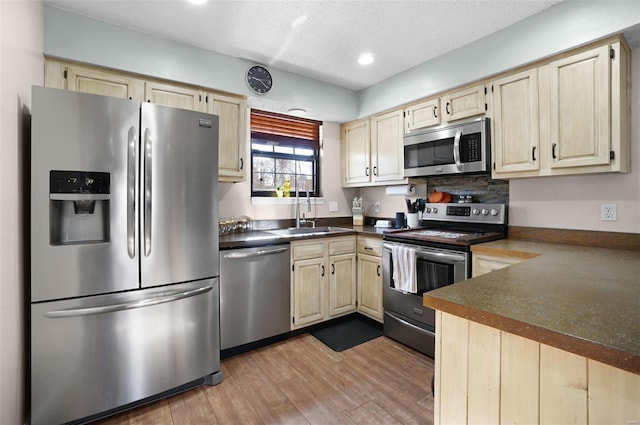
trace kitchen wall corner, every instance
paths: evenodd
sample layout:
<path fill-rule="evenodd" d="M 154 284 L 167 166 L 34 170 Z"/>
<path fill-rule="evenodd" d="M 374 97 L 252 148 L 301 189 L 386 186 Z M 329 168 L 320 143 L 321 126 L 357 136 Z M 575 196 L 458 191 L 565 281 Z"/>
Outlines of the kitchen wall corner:
<path fill-rule="evenodd" d="M 27 330 L 26 293 L 29 283 L 25 270 L 28 266 L 28 248 L 26 232 L 29 225 L 29 213 L 27 205 L 29 194 L 27 177 L 31 98 L 31 85 L 43 85 L 43 6 L 41 1 L 0 1 L 0 124 L 0 197 L 3 203 L 0 212 L 0 321 L 0 424 L 24 424 L 28 416 L 28 395 L 29 387 L 25 381 L 29 367 L 26 340 L 30 334 Z"/>

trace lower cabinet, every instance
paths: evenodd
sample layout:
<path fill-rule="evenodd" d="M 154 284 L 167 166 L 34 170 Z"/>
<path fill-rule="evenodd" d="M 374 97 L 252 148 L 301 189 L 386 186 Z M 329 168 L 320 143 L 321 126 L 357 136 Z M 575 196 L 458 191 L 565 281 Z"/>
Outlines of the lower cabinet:
<path fill-rule="evenodd" d="M 351 236 L 293 242 L 291 244 L 291 257 L 292 268 L 291 272 L 292 312 L 292 329 L 296 329 L 327 320 L 331 318 L 355 312 L 356 308 L 356 236 Z"/>
<path fill-rule="evenodd" d="M 382 281 L 382 239 L 378 238 L 358 236 L 358 243 L 357 285 L 357 311 L 362 314 L 380 322 L 383 322 L 383 309 L 382 296 L 383 292 Z"/>
<path fill-rule="evenodd" d="M 523 258 L 510 257 L 506 256 L 499 256 L 480 254 L 473 254 L 472 261 L 472 277 L 476 277 L 497 270 L 522 262 Z"/>
<path fill-rule="evenodd" d="M 473 423 L 492 424 L 508 423 L 573 424 L 627 424 L 638 423 L 640 412 L 637 396 L 640 392 L 640 376 L 566 351 L 443 312 L 436 311 L 436 348 L 434 414 L 434 424 L 469 424 Z"/>

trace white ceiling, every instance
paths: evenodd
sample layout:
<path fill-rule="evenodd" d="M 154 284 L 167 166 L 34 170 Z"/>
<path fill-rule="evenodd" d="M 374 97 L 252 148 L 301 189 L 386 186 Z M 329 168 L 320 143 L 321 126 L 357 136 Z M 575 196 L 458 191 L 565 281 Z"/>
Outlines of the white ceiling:
<path fill-rule="evenodd" d="M 255 62 L 355 90 L 370 86 L 403 71 L 497 31 L 550 7 L 562 0 L 390 0 L 382 1 L 360 0 L 308 0 L 288 1 L 210 0 L 204 5 L 198 6 L 178 0 L 44 0 L 48 5 L 155 35 L 163 38 Z M 364 67 L 357 64 L 357 57 L 364 52 L 371 52 L 376 58 L 374 64 Z"/>

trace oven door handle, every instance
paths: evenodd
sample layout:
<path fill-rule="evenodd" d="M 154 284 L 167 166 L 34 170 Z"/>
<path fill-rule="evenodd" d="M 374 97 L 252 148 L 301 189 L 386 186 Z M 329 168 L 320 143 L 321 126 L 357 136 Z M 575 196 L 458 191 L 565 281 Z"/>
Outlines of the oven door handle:
<path fill-rule="evenodd" d="M 453 254 L 438 252 L 431 252 L 424 250 L 416 250 L 416 259 L 436 260 L 441 262 L 443 261 L 451 263 L 462 262 L 466 261 L 466 258 L 464 254 Z"/>
<path fill-rule="evenodd" d="M 458 171 L 462 171 L 462 166 L 460 158 L 460 142 L 462 131 L 461 129 L 456 132 L 454 139 L 454 141 L 453 152 L 455 164 Z"/>

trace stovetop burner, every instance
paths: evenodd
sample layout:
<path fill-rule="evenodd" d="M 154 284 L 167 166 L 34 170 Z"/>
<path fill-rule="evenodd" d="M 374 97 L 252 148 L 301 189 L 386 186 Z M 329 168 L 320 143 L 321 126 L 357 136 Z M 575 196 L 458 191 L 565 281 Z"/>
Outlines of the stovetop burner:
<path fill-rule="evenodd" d="M 414 243 L 422 245 L 448 245 L 462 247 L 468 247 L 473 244 L 505 238 L 507 234 L 507 206 L 503 204 L 475 204 L 428 204 L 421 222 L 421 228 L 385 232 L 385 240 L 394 240 L 399 242 Z"/>

